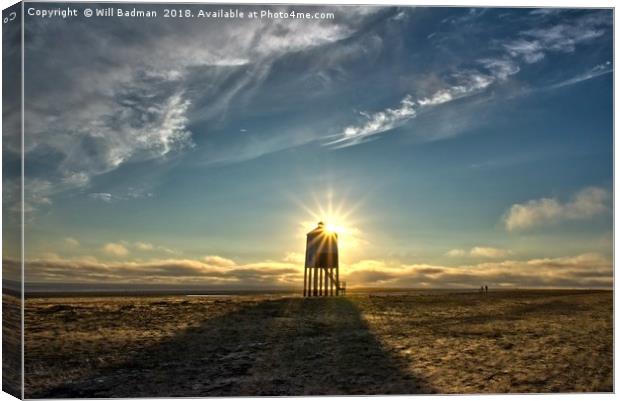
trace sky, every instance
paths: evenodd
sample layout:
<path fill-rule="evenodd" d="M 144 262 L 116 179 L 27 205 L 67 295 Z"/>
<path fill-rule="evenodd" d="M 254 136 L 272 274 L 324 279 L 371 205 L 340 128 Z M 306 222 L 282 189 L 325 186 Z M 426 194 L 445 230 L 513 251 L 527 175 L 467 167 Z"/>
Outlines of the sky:
<path fill-rule="evenodd" d="M 612 10 L 561 9 L 255 6 L 234 7 L 246 12 L 262 9 L 334 13 L 332 19 L 221 19 L 25 18 L 25 250 L 27 282 L 53 283 L 192 284 L 231 288 L 301 287 L 306 234 L 322 219 L 339 228 L 341 275 L 350 286 L 437 288 L 518 287 L 612 287 L 613 45 Z M 5 134 L 4 166 L 19 162 L 19 137 Z M 5 225 L 15 223 L 20 207 L 15 197 L 5 196 Z M 18 263 L 10 240 L 4 242 L 4 266 Z M 18 187 L 18 176 L 5 178 L 5 194 Z M 214 12 L 223 6 L 190 6 Z"/>

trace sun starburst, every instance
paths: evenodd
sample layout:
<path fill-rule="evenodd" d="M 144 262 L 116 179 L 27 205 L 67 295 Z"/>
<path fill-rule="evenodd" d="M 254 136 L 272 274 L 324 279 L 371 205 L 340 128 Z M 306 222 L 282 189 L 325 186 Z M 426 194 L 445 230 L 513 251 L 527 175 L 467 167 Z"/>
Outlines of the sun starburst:
<path fill-rule="evenodd" d="M 315 228 L 319 222 L 323 222 L 325 230 L 338 235 L 338 239 L 339 247 L 344 253 L 349 255 L 364 242 L 362 239 L 362 232 L 359 227 L 360 223 L 355 213 L 360 205 L 349 203 L 343 196 L 337 203 L 334 198 L 333 193 L 330 191 L 322 198 L 316 195 L 312 196 L 313 205 L 311 206 L 299 201 L 307 216 L 300 222 L 300 235 L 306 236 L 305 234 Z"/>

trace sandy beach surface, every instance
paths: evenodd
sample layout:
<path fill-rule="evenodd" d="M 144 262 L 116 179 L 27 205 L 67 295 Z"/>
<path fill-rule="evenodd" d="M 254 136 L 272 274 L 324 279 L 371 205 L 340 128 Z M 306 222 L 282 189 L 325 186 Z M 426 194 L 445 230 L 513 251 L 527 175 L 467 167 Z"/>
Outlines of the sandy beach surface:
<path fill-rule="evenodd" d="M 354 293 L 345 297 L 304 299 L 295 295 L 198 297 L 182 296 L 28 298 L 26 302 L 25 391 L 26 398 L 279 395 L 544 392 L 612 392 L 612 297 L 612 291 L 491 291 L 485 295 L 475 292 L 429 291 Z"/>

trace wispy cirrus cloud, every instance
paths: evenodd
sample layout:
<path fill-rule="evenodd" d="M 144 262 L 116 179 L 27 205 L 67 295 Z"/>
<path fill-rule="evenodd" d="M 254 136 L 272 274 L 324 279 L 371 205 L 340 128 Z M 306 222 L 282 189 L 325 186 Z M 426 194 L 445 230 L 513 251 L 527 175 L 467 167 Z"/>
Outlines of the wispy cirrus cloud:
<path fill-rule="evenodd" d="M 525 63 L 532 64 L 541 61 L 547 53 L 554 52 L 569 53 L 573 53 L 578 45 L 590 42 L 595 39 L 604 35 L 610 25 L 610 21 L 597 15 L 585 15 L 587 16 L 566 22 L 562 22 L 550 27 L 531 29 L 520 32 L 519 38 L 508 42 L 503 45 L 510 56 L 516 58 L 521 58 Z M 562 10 L 555 10 L 554 12 L 548 13 L 538 13 L 544 16 L 561 14 Z"/>
<path fill-rule="evenodd" d="M 410 96 L 406 96 L 400 103 L 399 107 L 393 109 L 389 108 L 383 111 L 370 114 L 363 112 L 361 114 L 367 121 L 361 125 L 346 127 L 338 139 L 328 142 L 325 144 L 336 148 L 350 146 L 363 142 L 368 138 L 375 135 L 398 127 L 404 124 L 416 115 L 415 103 Z"/>
<path fill-rule="evenodd" d="M 601 16 L 596 14 L 581 17 L 571 21 L 558 23 L 546 27 L 521 31 L 514 40 L 505 40 L 500 44 L 498 53 L 472 61 L 476 68 L 466 67 L 468 61 L 464 60 L 464 65 L 449 75 L 449 79 L 442 83 L 445 85 L 426 96 L 415 98 L 409 93 L 401 101 L 399 107 L 371 113 L 365 112 L 360 113 L 363 122 L 347 126 L 325 144 L 330 147 L 339 148 L 356 145 L 368 141 L 373 136 L 385 133 L 402 126 L 412 120 L 425 108 L 430 108 L 481 93 L 496 84 L 507 80 L 521 71 L 521 63 L 532 64 L 540 62 L 550 53 L 573 53 L 578 45 L 589 43 L 603 35 L 609 30 L 611 20 L 605 15 Z M 579 75 L 548 86 L 547 90 L 576 83 L 610 72 L 612 67 L 609 63 L 591 68 L 591 70 Z M 545 17 L 552 14 L 540 14 Z M 470 14 L 465 17 L 477 14 Z"/>
<path fill-rule="evenodd" d="M 528 201 L 524 203 L 512 205 L 506 213 L 503 220 L 506 230 L 511 231 L 524 230 L 568 220 L 581 220 L 588 219 L 610 210 L 609 199 L 610 201 L 610 195 L 608 191 L 602 188 L 591 187 L 583 189 L 574 195 L 572 199 L 564 203 L 555 198 L 542 198 Z"/>
<path fill-rule="evenodd" d="M 112 194 L 108 193 L 92 193 L 88 195 L 91 199 L 97 200 L 108 203 L 111 202 L 113 197 Z"/>
<path fill-rule="evenodd" d="M 549 86 L 548 89 L 554 89 L 563 87 L 575 84 L 606 74 L 613 73 L 613 69 L 611 61 L 604 62 L 606 63 L 596 65 L 589 70 L 583 73 L 563 81 L 557 82 Z"/>
<path fill-rule="evenodd" d="M 523 39 L 517 39 L 517 40 L 504 44 L 504 47 L 507 51 L 512 57 L 522 57 L 525 62 L 529 64 L 535 63 L 542 60 L 545 56 L 544 50 L 541 44 L 537 41 L 530 41 Z"/>
<path fill-rule="evenodd" d="M 234 135 L 216 146 L 209 136 L 209 146 L 201 147 L 200 141 L 211 134 L 210 130 L 239 108 L 268 116 L 274 110 L 289 117 L 299 110 L 287 108 L 300 89 L 310 98 L 322 89 L 345 93 L 359 63 L 381 61 L 385 40 L 400 40 L 402 32 L 370 28 L 366 16 L 384 13 L 394 26 L 393 17 L 401 14 L 372 7 L 336 9 L 339 17 L 335 20 L 295 22 L 282 20 L 242 24 L 189 22 L 171 29 L 166 24 L 150 26 L 148 35 L 136 25 L 108 23 L 86 29 L 78 25 L 59 31 L 53 22 L 30 27 L 32 37 L 40 38 L 28 43 L 31 88 L 37 88 L 29 95 L 27 151 L 30 161 L 47 160 L 31 178 L 44 182 L 35 198 L 51 200 L 60 192 L 78 190 L 93 184 L 93 178 L 135 163 L 170 159 L 194 149 L 204 164 L 238 162 L 285 149 L 319 141 L 330 147 L 344 147 L 362 143 L 410 123 L 425 111 L 462 99 L 482 94 L 493 95 L 495 87 L 520 73 L 527 65 L 539 62 L 552 53 L 570 54 L 581 45 L 592 43 L 609 31 L 611 19 L 605 12 L 566 19 L 559 10 L 553 20 L 548 13 L 534 13 L 532 17 L 541 18 L 539 28 L 524 28 L 497 42 L 493 39 L 470 59 L 449 58 L 448 70 L 425 72 L 422 68 L 412 80 L 429 76 L 432 84 L 409 83 L 385 106 L 367 107 L 352 121 L 335 112 L 330 116 L 312 116 L 313 124 L 302 120 L 266 127 L 262 136 L 259 127 L 252 127 L 243 135 Z M 484 9 L 470 9 L 464 17 L 468 24 L 477 24 L 490 14 Z M 568 85 L 606 73 L 593 70 L 551 85 Z M 70 43 L 60 54 L 45 41 L 57 34 L 57 40 Z M 134 199 L 107 188 L 92 188 L 92 193 L 109 193 L 113 199 Z M 450 118 L 451 132 L 462 130 L 465 118 Z M 450 136 L 419 133 L 425 141 Z M 275 107 L 269 102 L 279 96 L 287 98 Z M 45 203 L 28 202 L 33 210 L 44 207 Z M 288 71 L 294 71 L 294 79 L 279 79 Z M 98 54 L 94 60 L 83 56 L 89 51 Z M 260 101 L 252 102 L 260 93 L 267 93 Z M 372 27 L 382 26 L 379 16 Z M 299 108 L 312 109 L 305 104 Z"/>
<path fill-rule="evenodd" d="M 143 188 L 130 187 L 125 190 L 113 193 L 105 192 L 99 192 L 89 193 L 88 197 L 94 200 L 103 202 L 108 203 L 125 200 L 140 199 L 150 198 L 154 196 L 153 193 Z"/>
<path fill-rule="evenodd" d="M 498 80 L 504 80 L 510 75 L 518 72 L 518 68 L 503 60 L 496 60 L 484 59 L 478 63 L 487 70 L 483 72 L 459 72 L 452 74 L 452 78 L 457 82 L 453 85 L 438 90 L 427 97 L 416 99 L 409 95 L 402 99 L 399 107 L 394 109 L 390 108 L 374 113 L 360 112 L 364 120 L 360 125 L 350 125 L 336 135 L 336 139 L 328 141 L 325 145 L 334 148 L 342 148 L 359 144 L 365 142 L 375 135 L 382 134 L 404 125 L 416 117 L 420 111 L 479 93 Z"/>
<path fill-rule="evenodd" d="M 49 199 L 64 191 L 81 189 L 92 184 L 93 177 L 111 172 L 126 164 L 174 157 L 195 146 L 195 134 L 189 127 L 197 122 L 223 118 L 231 102 L 250 96 L 268 75 L 274 62 L 288 54 L 302 52 L 349 37 L 358 30 L 365 17 L 377 10 L 371 7 L 361 7 L 350 12 L 343 11 L 339 20 L 273 20 L 268 23 L 251 20 L 238 25 L 221 21 L 208 24 L 188 21 L 171 29 L 169 24 L 122 24 L 111 21 L 86 28 L 79 24 L 59 28 L 55 22 L 30 24 L 28 35 L 39 39 L 28 41 L 25 50 L 30 60 L 27 73 L 32 84 L 27 86 L 27 114 L 25 151 L 34 166 L 37 160 L 45 160 L 44 168 L 31 168 L 29 178 L 47 182 L 50 188 L 39 192 Z M 49 38 L 72 45 L 51 51 Z M 7 149 L 20 153 L 20 142 L 7 140 Z M 115 200 L 114 193 L 109 197 L 98 197 L 104 201 Z M 274 10 L 286 10 L 288 6 L 273 6 Z"/>

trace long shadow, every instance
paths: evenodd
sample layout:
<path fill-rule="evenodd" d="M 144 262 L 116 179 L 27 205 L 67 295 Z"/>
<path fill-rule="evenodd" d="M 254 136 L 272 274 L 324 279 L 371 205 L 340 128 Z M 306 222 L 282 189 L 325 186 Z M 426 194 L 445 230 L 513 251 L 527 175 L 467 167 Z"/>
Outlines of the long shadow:
<path fill-rule="evenodd" d="M 425 382 L 407 372 L 405 361 L 384 348 L 369 329 L 356 305 L 348 298 L 290 298 L 264 301 L 226 315 L 204 321 L 199 327 L 189 329 L 168 340 L 144 349 L 121 364 L 102 368 L 87 377 L 32 395 L 28 398 L 217 396 L 358 394 L 410 394 L 435 392 Z"/>

